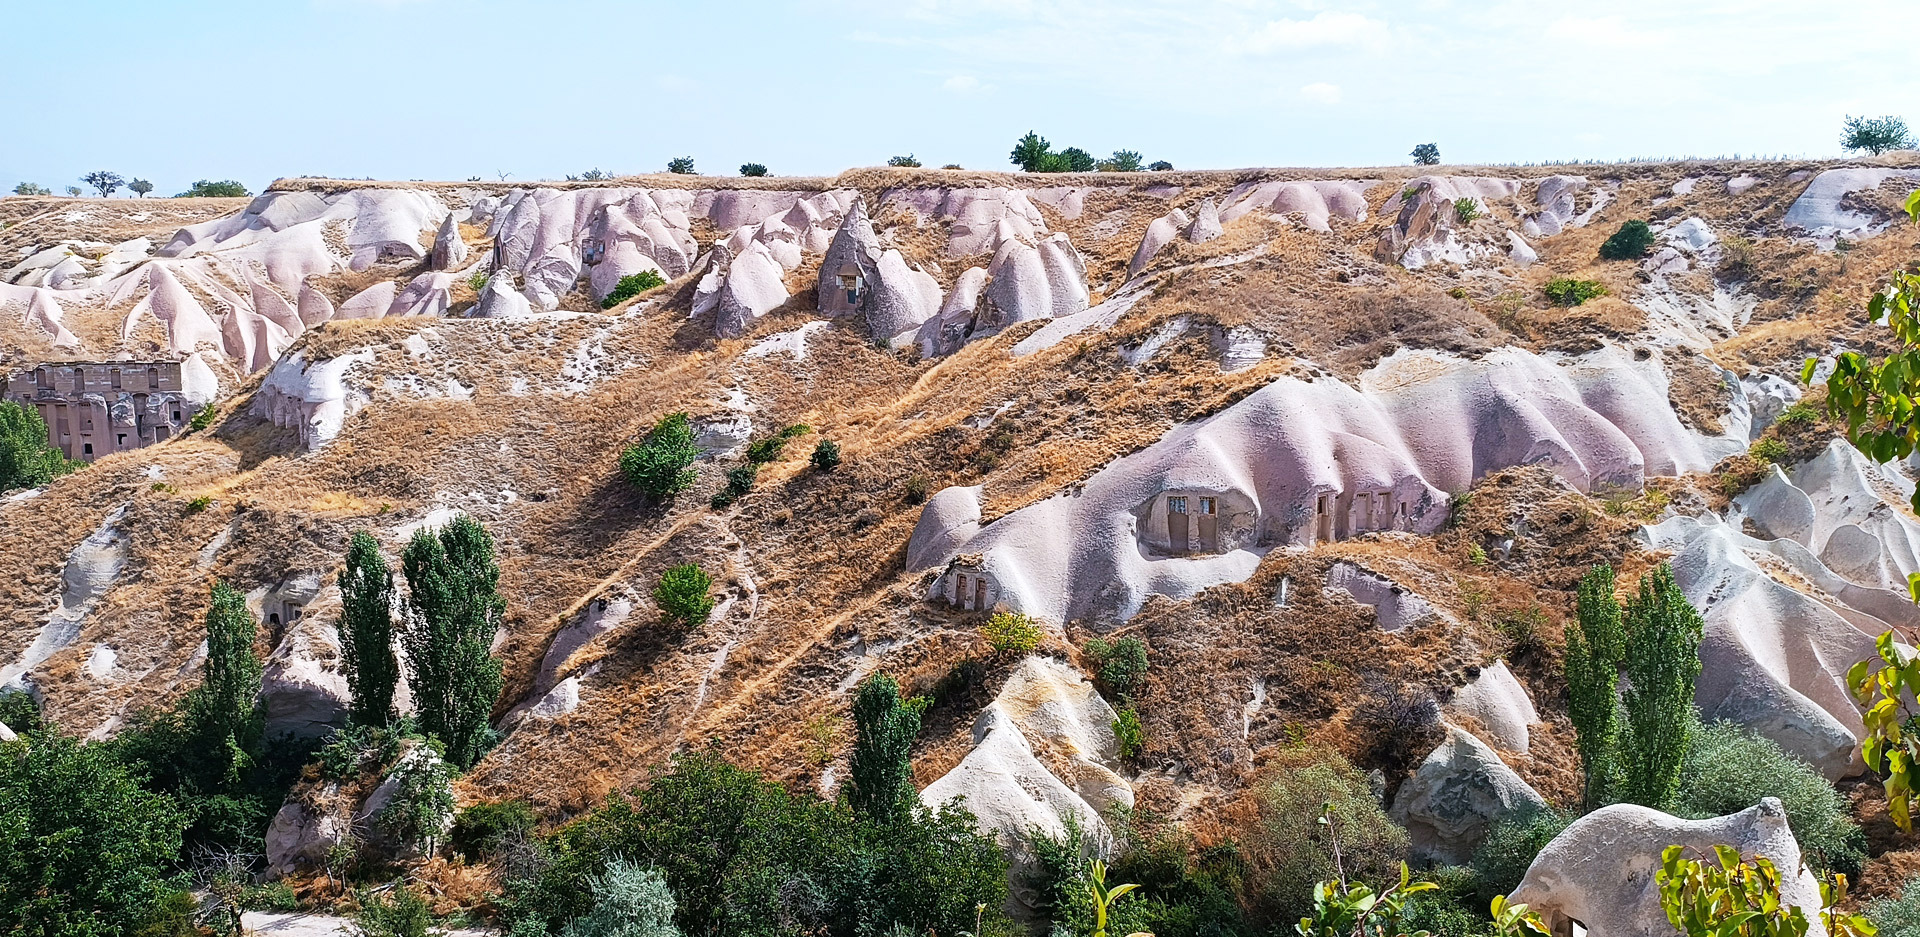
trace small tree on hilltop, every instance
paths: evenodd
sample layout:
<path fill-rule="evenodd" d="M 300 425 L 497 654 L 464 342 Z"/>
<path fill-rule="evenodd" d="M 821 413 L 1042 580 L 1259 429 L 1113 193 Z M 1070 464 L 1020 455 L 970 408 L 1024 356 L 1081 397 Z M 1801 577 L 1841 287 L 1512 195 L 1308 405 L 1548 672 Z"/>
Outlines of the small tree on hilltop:
<path fill-rule="evenodd" d="M 675 174 L 695 174 L 695 165 L 693 157 L 677 157 L 670 160 L 667 165 L 667 172 Z"/>
<path fill-rule="evenodd" d="M 401 673 L 394 649 L 392 572 L 373 537 L 363 530 L 352 534 L 344 570 L 339 577 L 343 605 L 339 632 L 342 649 L 342 666 L 351 694 L 350 722 L 360 726 L 385 726 L 393 720 L 393 696 Z"/>
<path fill-rule="evenodd" d="M 43 186 L 30 182 L 23 181 L 17 184 L 12 191 L 14 195 L 29 196 L 46 196 L 52 194 L 50 190 Z"/>
<path fill-rule="evenodd" d="M 1902 118 L 1890 115 L 1877 118 L 1850 115 L 1845 118 L 1840 145 L 1851 151 L 1864 151 L 1872 155 L 1878 155 L 1891 150 L 1914 149 L 1915 141 L 1906 123 Z"/>
<path fill-rule="evenodd" d="M 891 167 L 910 168 L 920 168 L 922 164 L 912 153 L 902 156 L 897 156 L 891 157 L 886 164 Z"/>
<path fill-rule="evenodd" d="M 902 700 L 897 681 L 884 674 L 873 674 L 858 686 L 852 708 L 856 734 L 849 765 L 848 803 L 856 814 L 877 822 L 892 822 L 908 815 L 915 801 L 909 752 L 920 730 L 921 716 L 929 702 L 924 698 Z"/>
<path fill-rule="evenodd" d="M 252 194 L 243 184 L 234 180 L 215 181 L 211 180 L 198 180 L 186 191 L 174 197 L 245 197 Z"/>
<path fill-rule="evenodd" d="M 699 456 L 688 416 L 684 411 L 662 417 L 640 443 L 626 448 L 620 457 L 620 468 L 624 476 L 637 487 L 656 497 L 667 497 L 691 488 L 697 473 L 690 467 Z"/>
<path fill-rule="evenodd" d="M 126 181 L 121 176 L 115 173 L 102 170 L 91 172 L 82 177 L 80 181 L 97 190 L 102 198 L 107 198 Z"/>
<path fill-rule="evenodd" d="M 656 604 L 661 610 L 664 621 L 689 630 L 705 624 L 716 602 L 710 594 L 713 578 L 696 564 L 687 563 L 674 566 L 664 571 L 653 593 Z"/>
<path fill-rule="evenodd" d="M 465 770 L 493 744 L 489 718 L 503 684 L 500 662 L 491 657 L 490 646 L 503 621 L 504 603 L 497 591 L 498 571 L 491 537 L 476 521 L 463 515 L 435 534 L 425 530 L 417 531 L 403 554 L 403 569 L 410 593 L 404 638 L 411 669 L 409 680 L 422 731 L 444 743 L 449 761 Z"/>
<path fill-rule="evenodd" d="M 741 176 L 748 177 L 763 177 L 769 175 L 768 167 L 763 164 L 752 162 L 741 164 L 739 171 Z"/>
<path fill-rule="evenodd" d="M 1101 171 L 1112 172 L 1133 172 L 1140 171 L 1143 167 L 1141 154 L 1135 151 L 1127 150 L 1116 150 L 1108 160 L 1101 161 L 1096 168 Z"/>
<path fill-rule="evenodd" d="M 1614 576 L 1611 567 L 1603 564 L 1593 567 L 1579 583 L 1576 606 L 1576 623 L 1567 626 L 1565 668 L 1569 697 L 1569 716 L 1575 728 L 1586 781 L 1584 800 L 1589 811 L 1605 804 L 1616 773 L 1620 729 L 1619 670 L 1627 651 L 1619 605 L 1614 596 Z"/>
<path fill-rule="evenodd" d="M 10 401 L 0 401 L 0 492 L 21 488 L 32 488 L 44 485 L 54 478 L 74 470 L 80 464 L 69 461 L 61 451 L 49 445 L 47 425 L 37 411 Z"/>
<path fill-rule="evenodd" d="M 128 184 L 128 188 L 138 196 L 144 197 L 153 191 L 154 187 L 152 183 L 147 180 L 135 178 Z"/>
<path fill-rule="evenodd" d="M 1083 149 L 1076 147 L 1068 147 L 1059 154 L 1064 161 L 1064 171 L 1077 172 L 1087 172 L 1094 171 L 1097 166 L 1097 160 L 1089 153 Z"/>
<path fill-rule="evenodd" d="M 1028 173 L 1042 171 L 1042 166 L 1048 156 L 1052 155 L 1050 145 L 1047 140 L 1031 130 L 1017 142 L 1009 160 Z"/>
<path fill-rule="evenodd" d="M 1678 790 L 1681 770 L 1696 720 L 1693 708 L 1695 684 L 1702 667 L 1697 653 L 1703 630 L 1702 618 L 1673 581 L 1671 566 L 1663 564 L 1641 578 L 1639 593 L 1627 606 L 1624 623 L 1629 648 L 1624 664 L 1629 686 L 1623 701 L 1630 741 L 1624 755 L 1621 800 L 1666 810 Z"/>
<path fill-rule="evenodd" d="M 1419 165 L 1437 165 L 1440 161 L 1440 153 L 1436 143 L 1424 143 L 1417 145 L 1410 153 L 1415 163 Z"/>

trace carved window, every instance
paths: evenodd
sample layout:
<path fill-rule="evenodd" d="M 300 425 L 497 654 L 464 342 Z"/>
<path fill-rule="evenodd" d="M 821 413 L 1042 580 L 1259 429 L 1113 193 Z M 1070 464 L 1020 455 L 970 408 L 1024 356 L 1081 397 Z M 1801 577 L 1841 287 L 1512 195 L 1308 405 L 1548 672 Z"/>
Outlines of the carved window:
<path fill-rule="evenodd" d="M 1205 515 L 1212 515 L 1216 513 L 1216 499 L 1212 497 L 1202 497 L 1198 499 L 1199 505 L 1199 509 L 1198 513 Z"/>
<path fill-rule="evenodd" d="M 1183 514 L 1187 513 L 1187 497 L 1168 497 L 1168 509 L 1170 513 L 1174 513 Z"/>

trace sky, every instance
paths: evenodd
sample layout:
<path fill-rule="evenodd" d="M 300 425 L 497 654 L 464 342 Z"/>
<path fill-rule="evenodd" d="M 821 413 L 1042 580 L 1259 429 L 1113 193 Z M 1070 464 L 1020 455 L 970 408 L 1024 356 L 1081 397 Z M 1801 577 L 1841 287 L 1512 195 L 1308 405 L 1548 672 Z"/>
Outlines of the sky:
<path fill-rule="evenodd" d="M 828 175 L 910 153 L 926 164 L 1005 170 L 1014 141 L 1027 131 L 1101 155 L 1125 148 L 1182 168 L 1404 165 L 1414 144 L 1435 141 L 1449 164 L 1700 156 L 1839 156 L 1839 125 L 1847 114 L 1920 116 L 1919 5 L 1912 0 L 1543 2 L 1243 0 L 706 0 L 620 3 L 484 0 L 70 0 L 60 3 L 0 0 L 9 38 L 0 61 L 0 188 L 28 180 L 61 192 L 91 169 L 151 180 L 163 196 L 203 179 L 239 179 L 255 192 L 279 176 L 534 181 L 599 168 L 619 174 L 661 170 L 672 157 L 693 156 L 701 173 L 730 174 L 751 160 L 779 175 Z"/>

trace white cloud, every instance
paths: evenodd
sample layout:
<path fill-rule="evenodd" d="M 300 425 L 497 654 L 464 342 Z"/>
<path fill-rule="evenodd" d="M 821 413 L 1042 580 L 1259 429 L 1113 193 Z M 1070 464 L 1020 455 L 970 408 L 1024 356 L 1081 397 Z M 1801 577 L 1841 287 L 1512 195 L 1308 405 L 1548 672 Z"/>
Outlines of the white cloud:
<path fill-rule="evenodd" d="M 1632 48 L 1652 46 L 1666 42 L 1669 37 L 1664 32 L 1639 30 L 1630 26 L 1619 16 L 1585 18 L 1568 16 L 1556 20 L 1546 28 L 1547 37 L 1588 45 L 1617 48 Z"/>
<path fill-rule="evenodd" d="M 1307 20 L 1283 19 L 1270 21 L 1238 44 L 1245 49 L 1256 52 L 1347 46 L 1378 47 L 1387 39 L 1387 23 L 1360 14 L 1324 11 Z"/>
<path fill-rule="evenodd" d="M 1327 105 L 1339 104 L 1341 97 L 1341 90 L 1338 85 L 1322 82 L 1313 82 L 1300 88 L 1298 94 L 1301 99 L 1311 103 Z"/>
<path fill-rule="evenodd" d="M 963 94 L 970 93 L 977 90 L 981 87 L 980 82 L 971 75 L 955 75 L 946 79 L 943 83 L 943 87 L 948 91 Z"/>

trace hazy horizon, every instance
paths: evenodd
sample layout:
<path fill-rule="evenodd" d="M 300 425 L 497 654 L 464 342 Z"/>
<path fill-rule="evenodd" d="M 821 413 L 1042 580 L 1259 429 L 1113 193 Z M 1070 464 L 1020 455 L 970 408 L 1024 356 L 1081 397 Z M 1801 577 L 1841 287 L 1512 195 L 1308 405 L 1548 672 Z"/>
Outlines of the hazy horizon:
<path fill-rule="evenodd" d="M 1562 3 L 1548 13 L 1518 2 L 1163 2 L 855 0 L 728 4 L 725 17 L 684 5 L 479 2 L 444 0 L 303 0 L 269 8 L 222 1 L 161 6 L 108 1 L 13 10 L 10 25 L 21 42 L 0 68 L 9 96 L 37 113 L 33 128 L 0 138 L 0 192 L 26 180 L 60 192 L 96 168 L 153 181 L 156 195 L 171 195 L 199 179 L 237 179 L 256 191 L 278 176 L 535 181 L 598 168 L 621 174 L 660 171 L 671 157 L 692 156 L 703 174 L 731 175 L 750 160 L 780 175 L 828 175 L 910 153 L 926 164 L 1005 171 L 1014 141 L 1028 130 L 1101 157 L 1123 147 L 1183 169 L 1404 164 L 1414 143 L 1436 142 L 1448 164 L 1739 156 L 1835 157 L 1845 114 L 1904 114 L 1917 89 L 1902 42 L 1920 26 L 1920 6 L 1871 1 L 1815 14 L 1776 0 L 1738 4 Z"/>

